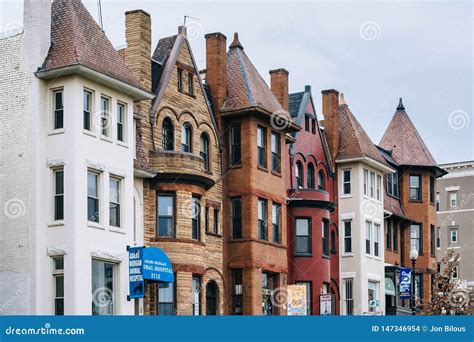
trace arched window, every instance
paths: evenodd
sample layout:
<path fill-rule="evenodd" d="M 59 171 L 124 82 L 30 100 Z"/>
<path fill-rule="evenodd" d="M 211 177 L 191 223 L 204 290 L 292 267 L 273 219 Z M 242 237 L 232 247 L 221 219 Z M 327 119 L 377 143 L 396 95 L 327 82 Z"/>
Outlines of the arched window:
<path fill-rule="evenodd" d="M 318 189 L 321 190 L 325 190 L 325 178 L 324 174 L 322 170 L 321 169 L 318 173 Z"/>
<path fill-rule="evenodd" d="M 311 189 L 314 189 L 315 187 L 315 171 L 314 167 L 312 163 L 309 163 L 307 167 L 307 187 Z"/>
<path fill-rule="evenodd" d="M 209 139 L 206 133 L 202 133 L 200 139 L 200 155 L 203 159 L 204 163 L 204 169 L 207 171 L 211 170 L 210 169 L 210 162 L 209 143 Z"/>
<path fill-rule="evenodd" d="M 217 315 L 218 311 L 218 289 L 217 284 L 213 281 L 209 281 L 206 286 L 206 315 L 210 316 L 213 315 Z"/>
<path fill-rule="evenodd" d="M 182 149 L 181 147 L 182 152 L 192 152 L 192 128 L 190 124 L 186 123 L 182 126 L 182 135 L 181 139 Z"/>
<path fill-rule="evenodd" d="M 163 121 L 162 132 L 162 145 L 163 149 L 169 151 L 174 150 L 174 128 L 170 118 L 166 117 Z"/>
<path fill-rule="evenodd" d="M 296 189 L 303 188 L 303 167 L 301 162 L 299 161 L 297 162 L 296 163 Z"/>

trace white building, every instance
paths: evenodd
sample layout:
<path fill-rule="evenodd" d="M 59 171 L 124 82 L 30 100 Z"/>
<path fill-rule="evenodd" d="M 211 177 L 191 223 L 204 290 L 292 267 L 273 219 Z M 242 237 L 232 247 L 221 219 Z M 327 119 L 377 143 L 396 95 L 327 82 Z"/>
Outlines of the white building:
<path fill-rule="evenodd" d="M 24 0 L 24 32 L 0 40 L 0 82 L 1 86 L 0 129 L 1 157 L 0 162 L 0 239 L 1 247 L 0 270 L 0 314 L 134 314 L 134 303 L 127 301 L 128 287 L 127 245 L 139 244 L 141 237 L 140 200 L 133 200 L 140 192 L 140 180 L 134 180 L 133 160 L 134 156 L 133 101 L 152 98 L 135 80 L 122 59 L 80 1 L 64 1 Z M 133 210 L 135 201 L 139 210 Z M 138 211 L 136 221 L 133 212 Z"/>
<path fill-rule="evenodd" d="M 337 175 L 339 234 L 341 315 L 384 314 L 385 310 L 384 232 L 383 179 L 383 174 L 395 172 L 387 164 L 358 121 L 350 111 L 342 96 L 338 99 L 338 92 L 334 90 L 323 91 L 323 109 L 325 130 L 333 157 L 336 163 Z"/>

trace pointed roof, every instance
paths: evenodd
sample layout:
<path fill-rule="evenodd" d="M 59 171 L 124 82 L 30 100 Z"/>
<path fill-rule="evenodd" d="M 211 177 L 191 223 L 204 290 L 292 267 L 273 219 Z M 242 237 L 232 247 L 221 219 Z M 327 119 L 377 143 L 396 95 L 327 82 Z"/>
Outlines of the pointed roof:
<path fill-rule="evenodd" d="M 99 26 L 84 6 L 80 0 L 72 0 L 56 1 L 52 1 L 51 18 L 51 45 L 45 60 L 39 71 L 42 72 L 54 70 L 69 66 L 83 66 L 142 90 L 144 89 L 134 77 L 132 73 Z"/>
<path fill-rule="evenodd" d="M 391 156 L 399 165 L 424 166 L 428 166 L 437 167 L 437 164 L 413 123 L 406 112 L 400 97 L 400 101 L 396 111 L 380 142 L 380 146 L 387 150 L 392 151 Z"/>
<path fill-rule="evenodd" d="M 238 38 L 238 34 L 234 33 L 234 40 L 231 44 L 227 56 L 227 65 L 226 69 L 227 77 L 227 86 L 228 92 L 221 111 L 224 112 L 242 110 L 252 108 L 257 108 L 271 113 L 284 111 L 276 98 L 264 80 L 246 54 L 243 47 Z"/>
<path fill-rule="evenodd" d="M 368 157 L 386 166 L 389 166 L 377 148 L 371 140 L 361 125 L 352 113 L 345 101 L 341 101 L 339 108 L 339 113 L 338 117 L 339 121 L 339 150 L 335 160 L 351 159 L 355 158 Z"/>

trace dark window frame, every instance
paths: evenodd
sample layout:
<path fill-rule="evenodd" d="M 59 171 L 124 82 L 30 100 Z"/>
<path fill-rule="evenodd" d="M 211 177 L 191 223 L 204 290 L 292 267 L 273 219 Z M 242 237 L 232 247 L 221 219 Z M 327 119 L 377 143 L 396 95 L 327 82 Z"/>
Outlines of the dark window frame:
<path fill-rule="evenodd" d="M 259 125 L 257 125 L 257 163 L 258 167 L 265 168 L 267 168 L 267 128 Z M 260 144 L 259 142 L 260 139 Z"/>
<path fill-rule="evenodd" d="M 87 175 L 87 184 L 88 190 L 90 186 L 89 183 L 89 175 L 93 175 L 95 178 L 95 194 L 93 197 L 87 190 L 87 206 L 88 210 L 87 215 L 87 220 L 90 222 L 100 223 L 100 188 L 99 190 L 100 184 L 100 173 L 93 170 L 88 170 Z M 94 209 L 94 213 L 91 217 L 92 209 Z M 92 204 L 95 208 L 90 208 Z"/>
<path fill-rule="evenodd" d="M 319 170 L 318 173 L 318 190 L 322 190 L 325 191 L 326 189 L 326 177 L 323 171 L 324 170 Z"/>
<path fill-rule="evenodd" d="M 176 194 L 173 192 L 157 192 L 156 197 L 156 224 L 155 235 L 159 238 L 174 238 L 176 235 Z M 172 215 L 159 215 L 159 205 L 160 205 L 159 201 L 160 197 L 171 197 L 172 209 Z M 171 225 L 172 233 L 170 234 L 160 234 L 160 218 L 164 218 L 171 221 Z"/>
<path fill-rule="evenodd" d="M 352 170 L 350 169 L 343 169 L 342 172 L 342 185 L 343 195 L 352 195 Z M 346 174 L 350 175 L 349 176 L 349 180 L 347 182 L 346 178 Z"/>
<path fill-rule="evenodd" d="M 409 201 L 412 202 L 422 202 L 422 176 L 423 175 L 419 174 L 410 173 L 409 176 Z M 414 178 L 418 178 L 418 182 L 419 186 L 417 187 L 412 187 L 411 182 L 412 177 Z M 412 190 L 416 190 L 416 197 L 412 197 Z"/>
<path fill-rule="evenodd" d="M 92 111 L 93 93 L 91 90 L 85 89 L 83 91 L 83 129 L 88 130 L 86 131 L 91 131 L 92 125 L 91 123 L 92 119 Z"/>
<path fill-rule="evenodd" d="M 64 169 L 63 168 L 59 169 L 53 169 L 54 189 L 54 198 L 53 215 L 54 221 L 64 220 Z M 61 174 L 60 186 L 58 186 L 58 178 Z"/>
<path fill-rule="evenodd" d="M 352 232 L 353 234 L 352 225 L 352 219 L 347 219 L 349 220 L 343 220 L 344 236 L 344 253 L 342 254 L 352 254 L 353 252 L 353 246 L 352 241 L 353 243 L 353 237 Z M 347 224 L 349 224 L 349 227 L 350 235 L 347 235 Z"/>
<path fill-rule="evenodd" d="M 429 192 L 430 204 L 433 205 L 435 204 L 435 178 L 434 176 L 430 176 L 429 179 Z"/>
<path fill-rule="evenodd" d="M 243 297 L 243 269 L 231 269 L 232 287 L 231 291 L 232 295 L 232 308 L 231 315 L 243 315 L 244 306 Z"/>
<path fill-rule="evenodd" d="M 241 165 L 241 125 L 239 124 L 233 124 L 230 128 L 229 140 L 230 146 L 231 147 L 229 153 L 230 153 L 229 160 L 230 166 L 237 166 Z"/>
<path fill-rule="evenodd" d="M 419 255 L 423 255 L 423 225 L 421 224 L 411 224 L 410 227 L 410 251 L 412 248 L 412 240 L 416 239 L 418 241 L 417 246 L 418 244 L 418 251 Z M 412 227 L 416 227 L 415 226 L 419 228 L 419 234 L 418 238 L 413 238 L 412 235 Z"/>
<path fill-rule="evenodd" d="M 109 179 L 109 225 L 115 227 L 120 228 L 121 226 L 121 188 L 122 182 L 121 184 L 122 179 L 118 177 L 112 176 L 110 176 Z M 110 190 L 112 185 L 112 181 L 117 183 L 117 189 L 118 197 L 114 202 L 111 196 L 111 192 Z M 116 216 L 114 221 L 112 215 L 113 209 L 115 209 L 116 212 Z"/>
<path fill-rule="evenodd" d="M 307 188 L 310 189 L 314 189 L 316 188 L 315 181 L 315 168 L 313 163 L 311 162 L 309 162 L 307 166 Z"/>
<path fill-rule="evenodd" d="M 330 253 L 330 229 L 329 220 L 324 218 L 323 218 L 321 222 L 322 242 L 322 256 L 325 257 L 329 257 Z"/>
<path fill-rule="evenodd" d="M 174 126 L 171 119 L 169 117 L 165 117 L 163 120 L 162 127 L 162 146 L 163 150 L 168 151 L 173 151 L 174 149 Z"/>
<path fill-rule="evenodd" d="M 281 136 L 279 133 L 272 131 L 271 134 L 271 151 L 272 171 L 280 174 L 281 170 Z M 276 153 L 274 150 L 276 147 Z"/>
<path fill-rule="evenodd" d="M 179 68 L 177 70 L 177 88 L 178 92 L 183 92 L 183 70 Z"/>
<path fill-rule="evenodd" d="M 117 140 L 121 142 L 125 142 L 126 136 L 126 104 L 121 102 L 117 102 Z"/>
<path fill-rule="evenodd" d="M 229 200 L 231 200 L 231 209 L 232 227 L 231 225 L 232 231 L 232 239 L 242 239 L 243 235 L 242 216 L 243 209 L 242 206 L 243 202 L 241 196 L 237 196 L 239 197 L 233 197 Z M 239 209 L 241 210 L 237 210 L 236 206 L 237 202 L 239 205 Z"/>
<path fill-rule="evenodd" d="M 193 152 L 193 129 L 192 125 L 187 122 L 183 124 L 181 131 L 182 136 L 181 137 L 181 150 L 182 152 L 191 153 Z M 183 141 L 184 138 L 184 143 Z"/>
<path fill-rule="evenodd" d="M 192 197 L 192 234 L 191 239 L 196 241 L 200 241 L 201 239 L 201 216 L 202 218 L 201 211 L 201 197 L 193 194 Z"/>
<path fill-rule="evenodd" d="M 203 157 L 203 162 L 204 170 L 206 171 L 210 171 L 210 141 L 209 137 L 207 133 L 202 133 L 200 137 L 200 155 L 202 159 Z"/>
<path fill-rule="evenodd" d="M 53 266 L 54 288 L 54 315 L 59 316 L 64 316 L 64 256 L 62 255 L 53 258 Z M 62 292 L 58 289 L 58 284 L 61 284 Z"/>
<path fill-rule="evenodd" d="M 276 202 L 272 202 L 272 238 L 273 243 L 278 243 L 278 244 L 282 242 L 281 235 L 281 212 L 282 208 L 281 204 Z M 276 210 L 276 218 L 277 222 L 275 224 L 274 219 L 274 212 L 273 210 Z"/>
<path fill-rule="evenodd" d="M 258 228 L 258 236 L 259 240 L 269 241 L 268 240 L 268 200 L 264 198 L 259 197 L 257 203 Z M 262 203 L 262 217 L 260 217 L 260 206 Z"/>
<path fill-rule="evenodd" d="M 188 73 L 188 93 L 190 96 L 194 96 L 195 95 L 194 90 L 194 75 L 192 73 Z"/>
<path fill-rule="evenodd" d="M 303 165 L 301 161 L 296 161 L 295 168 L 295 188 L 298 189 L 302 189 L 304 184 L 304 178 Z"/>
<path fill-rule="evenodd" d="M 433 258 L 436 254 L 436 230 L 435 225 L 431 224 L 430 225 L 430 254 Z"/>
<path fill-rule="evenodd" d="M 64 90 L 65 89 L 61 88 L 59 89 L 55 89 L 52 91 L 53 97 L 53 130 L 65 129 L 64 128 Z M 60 107 L 58 104 L 58 100 L 57 95 L 60 94 Z"/>
<path fill-rule="evenodd" d="M 312 256 L 312 218 L 310 217 L 304 216 L 294 217 L 294 256 L 298 257 L 299 256 Z M 308 223 L 308 235 L 298 235 L 297 226 L 298 219 L 299 220 L 306 220 Z M 307 245 L 307 251 L 303 252 L 298 251 L 297 248 L 298 244 L 297 241 L 299 237 L 307 239 L 306 243 Z"/>

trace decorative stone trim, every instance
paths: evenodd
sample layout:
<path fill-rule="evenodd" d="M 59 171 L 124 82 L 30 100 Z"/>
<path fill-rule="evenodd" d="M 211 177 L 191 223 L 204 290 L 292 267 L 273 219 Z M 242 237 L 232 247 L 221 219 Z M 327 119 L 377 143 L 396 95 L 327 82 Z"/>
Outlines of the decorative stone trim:
<path fill-rule="evenodd" d="M 67 255 L 68 254 L 65 246 L 56 246 L 52 247 L 48 247 L 47 250 L 47 255 L 51 257 Z"/>
<path fill-rule="evenodd" d="M 104 250 L 100 250 L 96 249 L 96 250 L 91 251 L 91 257 L 101 259 L 113 261 L 120 262 L 123 260 L 124 253 L 112 252 L 113 251 Z"/>
<path fill-rule="evenodd" d="M 105 165 L 100 163 L 91 161 L 86 159 L 86 164 L 88 168 L 103 172 L 106 170 L 106 169 Z"/>
<path fill-rule="evenodd" d="M 47 162 L 47 167 L 50 168 L 56 168 L 61 167 L 65 165 L 65 159 L 61 157 L 60 158 L 56 158 L 48 159 Z"/>

